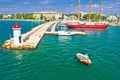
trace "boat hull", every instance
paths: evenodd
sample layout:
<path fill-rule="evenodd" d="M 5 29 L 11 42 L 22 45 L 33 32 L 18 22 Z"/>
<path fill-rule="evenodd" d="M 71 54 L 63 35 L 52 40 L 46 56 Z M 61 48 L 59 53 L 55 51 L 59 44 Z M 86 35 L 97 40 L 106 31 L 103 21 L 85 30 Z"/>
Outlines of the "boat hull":
<path fill-rule="evenodd" d="M 82 58 L 84 55 L 80 53 L 77 53 L 76 55 L 78 59 L 78 60 L 87 65 L 90 65 L 91 64 L 91 60 L 90 59 L 86 60 Z"/>
<path fill-rule="evenodd" d="M 58 35 L 63 36 L 71 36 L 75 34 L 73 32 L 65 31 L 58 31 Z"/>
<path fill-rule="evenodd" d="M 109 26 L 106 24 L 100 24 L 90 25 L 86 25 L 74 24 L 68 24 L 66 25 L 70 28 L 92 28 L 101 29 L 105 29 Z"/>

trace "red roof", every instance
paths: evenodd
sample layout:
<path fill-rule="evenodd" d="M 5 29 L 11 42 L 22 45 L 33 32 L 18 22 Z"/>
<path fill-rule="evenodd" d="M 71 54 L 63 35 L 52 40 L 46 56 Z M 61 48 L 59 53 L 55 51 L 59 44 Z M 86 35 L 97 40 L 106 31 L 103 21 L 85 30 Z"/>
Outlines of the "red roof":
<path fill-rule="evenodd" d="M 16 23 L 13 27 L 14 28 L 21 28 L 21 26 L 20 25 Z"/>

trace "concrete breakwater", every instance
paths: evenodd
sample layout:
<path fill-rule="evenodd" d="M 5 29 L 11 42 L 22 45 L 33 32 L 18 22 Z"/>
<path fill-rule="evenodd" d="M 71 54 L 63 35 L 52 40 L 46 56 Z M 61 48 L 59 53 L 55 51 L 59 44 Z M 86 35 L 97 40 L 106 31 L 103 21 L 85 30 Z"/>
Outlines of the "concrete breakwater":
<path fill-rule="evenodd" d="M 57 25 L 58 22 L 54 22 L 56 21 L 52 22 L 48 22 L 44 24 L 38 26 L 34 28 L 30 31 L 26 33 L 21 35 L 21 36 L 23 39 L 23 43 L 21 43 L 17 45 L 16 45 L 12 42 L 14 42 L 14 40 L 12 37 L 10 40 L 6 40 L 3 44 L 3 47 L 9 49 L 35 49 L 42 38 L 47 29 L 51 26 L 55 24 Z"/>
<path fill-rule="evenodd" d="M 48 22 L 38 26 L 34 28 L 28 32 L 24 34 L 21 35 L 21 36 L 23 40 L 23 42 L 17 45 L 14 44 L 14 38 L 9 39 L 11 40 L 6 40 L 3 44 L 3 46 L 2 44 L 3 48 L 10 49 L 35 49 L 44 35 L 45 34 L 53 35 L 57 35 L 59 33 L 55 31 L 55 28 L 59 22 L 55 21 L 51 21 L 53 22 Z M 84 32 L 74 32 L 78 35 L 86 35 L 86 33 Z M 47 29 L 50 28 L 51 28 L 51 31 L 48 32 Z"/>

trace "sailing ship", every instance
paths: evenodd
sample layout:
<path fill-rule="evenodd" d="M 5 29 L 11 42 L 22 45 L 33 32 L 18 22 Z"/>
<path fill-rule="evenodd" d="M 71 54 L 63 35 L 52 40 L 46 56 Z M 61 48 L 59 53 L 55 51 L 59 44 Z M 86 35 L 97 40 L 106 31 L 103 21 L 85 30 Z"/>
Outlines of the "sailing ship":
<path fill-rule="evenodd" d="M 100 18 L 99 22 L 91 22 L 90 17 L 91 17 L 92 5 L 92 0 L 90 0 L 90 6 L 89 17 L 89 21 L 87 22 L 83 22 L 85 23 L 81 22 L 83 23 L 79 22 L 80 16 L 80 0 L 78 0 L 78 22 L 74 23 L 67 23 L 66 25 L 70 28 L 93 28 L 102 29 L 106 29 L 108 26 L 108 24 L 104 23 L 101 22 L 102 10 L 102 0 L 100 0 Z"/>

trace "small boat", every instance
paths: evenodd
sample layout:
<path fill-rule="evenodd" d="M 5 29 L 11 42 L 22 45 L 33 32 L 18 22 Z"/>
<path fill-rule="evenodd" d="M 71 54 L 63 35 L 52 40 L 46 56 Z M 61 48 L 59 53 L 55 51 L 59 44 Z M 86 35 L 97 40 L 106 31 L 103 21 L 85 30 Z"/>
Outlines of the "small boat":
<path fill-rule="evenodd" d="M 69 31 L 58 31 L 58 35 L 69 36 L 74 35 L 74 33 Z"/>
<path fill-rule="evenodd" d="M 84 54 L 78 53 L 76 55 L 78 59 L 79 60 L 85 64 L 88 65 L 92 64 L 91 63 L 91 61 L 86 53 L 84 56 Z"/>

